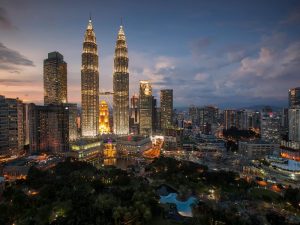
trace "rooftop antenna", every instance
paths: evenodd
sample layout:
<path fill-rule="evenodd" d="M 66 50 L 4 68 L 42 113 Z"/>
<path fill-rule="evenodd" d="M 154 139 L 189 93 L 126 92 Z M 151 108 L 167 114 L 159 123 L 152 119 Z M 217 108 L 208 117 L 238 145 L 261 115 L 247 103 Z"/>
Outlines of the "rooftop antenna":
<path fill-rule="evenodd" d="M 123 18 L 122 17 L 120 18 L 121 22 L 121 26 L 123 26 Z"/>
<path fill-rule="evenodd" d="M 89 20 L 91 20 L 91 12 L 89 12 Z"/>

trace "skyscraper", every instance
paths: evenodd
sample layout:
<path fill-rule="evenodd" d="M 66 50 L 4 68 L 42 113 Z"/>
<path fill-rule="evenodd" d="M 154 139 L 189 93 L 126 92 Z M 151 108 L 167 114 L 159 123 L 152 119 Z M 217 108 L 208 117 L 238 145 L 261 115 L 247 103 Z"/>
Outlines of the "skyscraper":
<path fill-rule="evenodd" d="M 129 59 L 128 58 L 128 52 L 125 35 L 122 25 L 120 27 L 117 38 L 115 50 L 114 63 L 113 86 L 113 129 L 115 134 L 121 135 L 125 135 L 129 133 L 129 82 L 128 63 Z"/>
<path fill-rule="evenodd" d="M 236 127 L 237 115 L 236 117 L 237 111 L 235 110 L 228 109 L 224 110 L 224 129 L 227 130 L 233 127 Z"/>
<path fill-rule="evenodd" d="M 48 54 L 48 58 L 44 60 L 44 104 L 46 105 L 51 104 L 55 104 L 66 103 L 67 101 L 67 64 L 63 59 L 63 55 L 62 55 L 58 52 L 51 52 L 49 53 Z"/>
<path fill-rule="evenodd" d="M 167 128 L 172 126 L 173 118 L 173 90 L 171 89 L 165 89 L 160 91 L 160 99 L 161 117 L 161 127 L 163 130 Z"/>
<path fill-rule="evenodd" d="M 294 107 L 298 105 L 300 105 L 300 87 L 296 87 L 296 88 L 289 89 L 289 106 L 290 108 Z"/>
<path fill-rule="evenodd" d="M 157 101 L 155 97 L 153 95 L 152 98 L 152 130 L 153 132 L 157 132 L 158 129 L 157 124 L 158 126 L 158 122 L 157 122 L 159 118 L 158 119 L 157 109 L 158 111 L 157 105 Z"/>
<path fill-rule="evenodd" d="M 30 151 L 31 153 L 40 151 L 45 152 L 50 152 L 56 154 L 66 153 L 69 149 L 69 123 L 70 119 L 69 117 L 70 113 L 69 112 L 70 106 L 66 106 L 62 104 L 58 105 L 39 106 L 32 103 L 29 106 L 28 114 L 29 122 L 29 131 L 30 129 L 29 139 Z"/>
<path fill-rule="evenodd" d="M 300 142 L 300 107 L 294 107 L 296 108 L 291 108 L 288 110 L 289 124 L 289 140 L 292 141 L 296 142 Z"/>
<path fill-rule="evenodd" d="M 109 116 L 109 112 L 108 103 L 107 105 L 106 101 L 101 101 L 99 108 L 99 133 L 102 134 L 106 133 L 110 133 Z"/>
<path fill-rule="evenodd" d="M 261 139 L 264 141 L 272 143 L 280 143 L 281 139 L 280 132 L 281 119 L 278 113 L 272 112 L 272 110 L 270 107 L 266 107 L 262 109 L 261 116 L 261 130 L 260 128 L 261 135 Z"/>
<path fill-rule="evenodd" d="M 199 126 L 200 124 L 200 117 L 199 108 L 194 105 L 191 105 L 189 108 L 189 117 L 194 127 L 195 126 Z"/>
<path fill-rule="evenodd" d="M 0 157 L 5 156 L 20 155 L 24 149 L 25 139 L 25 108 L 23 103 L 20 99 L 6 98 L 0 95 Z"/>
<path fill-rule="evenodd" d="M 151 135 L 152 133 L 152 103 L 152 89 L 151 85 L 149 81 L 140 81 L 140 95 L 139 99 L 140 117 L 140 134 L 145 135 Z"/>
<path fill-rule="evenodd" d="M 139 99 L 138 94 L 134 94 L 130 99 L 130 120 L 129 118 L 130 133 L 138 134 L 139 132 Z"/>
<path fill-rule="evenodd" d="M 90 19 L 85 33 L 83 45 L 82 59 L 81 76 L 81 101 L 82 105 L 81 124 L 82 137 L 93 137 L 98 134 L 99 114 L 99 78 L 98 57 L 98 53 L 96 41 L 96 37 L 93 28 L 91 19 Z"/>
<path fill-rule="evenodd" d="M 75 141 L 78 137 L 77 120 L 77 112 L 78 114 L 77 108 L 77 104 L 75 103 L 67 103 L 62 105 L 68 109 L 69 117 L 69 140 L 71 141 Z"/>

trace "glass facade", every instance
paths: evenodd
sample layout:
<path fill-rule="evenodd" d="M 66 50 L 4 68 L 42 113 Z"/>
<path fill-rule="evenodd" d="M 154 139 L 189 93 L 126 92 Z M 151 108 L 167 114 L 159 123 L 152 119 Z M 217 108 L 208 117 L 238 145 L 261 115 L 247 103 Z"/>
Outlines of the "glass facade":
<path fill-rule="evenodd" d="M 82 106 L 81 123 L 81 131 L 83 137 L 94 137 L 98 135 L 99 117 L 99 79 L 98 56 L 98 51 L 96 42 L 96 38 L 92 24 L 91 18 L 90 19 L 85 33 L 83 45 L 82 59 L 81 78 L 81 102 Z"/>
<path fill-rule="evenodd" d="M 152 89 L 151 85 L 149 81 L 140 81 L 140 96 L 139 100 L 140 116 L 140 134 L 143 135 L 151 135 L 152 133 Z"/>
<path fill-rule="evenodd" d="M 129 59 L 128 58 L 128 52 L 125 35 L 124 31 L 122 26 L 120 26 L 116 43 L 114 61 L 113 87 L 113 129 L 115 134 L 120 135 L 125 135 L 129 133 L 129 82 L 128 63 Z"/>
<path fill-rule="evenodd" d="M 173 90 L 171 89 L 165 89 L 160 91 L 160 99 L 161 117 L 161 127 L 163 130 L 167 128 L 172 127 L 173 119 Z"/>
<path fill-rule="evenodd" d="M 67 64 L 63 59 L 63 55 L 62 55 L 58 52 L 50 52 L 52 53 L 48 53 L 48 58 L 44 60 L 44 80 L 44 103 L 45 105 L 54 104 L 66 103 L 67 101 Z"/>

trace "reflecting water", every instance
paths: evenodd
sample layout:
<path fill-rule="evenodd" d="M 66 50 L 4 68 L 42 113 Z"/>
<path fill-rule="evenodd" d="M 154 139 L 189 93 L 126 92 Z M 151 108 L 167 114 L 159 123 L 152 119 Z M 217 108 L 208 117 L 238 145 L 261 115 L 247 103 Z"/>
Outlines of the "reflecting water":
<path fill-rule="evenodd" d="M 197 199 L 195 197 L 191 197 L 185 201 L 181 201 L 177 200 L 177 193 L 171 193 L 165 196 L 160 196 L 160 203 L 172 203 L 176 204 L 178 213 L 183 216 L 188 217 L 192 217 L 192 210 L 191 205 L 195 203 L 196 203 Z"/>

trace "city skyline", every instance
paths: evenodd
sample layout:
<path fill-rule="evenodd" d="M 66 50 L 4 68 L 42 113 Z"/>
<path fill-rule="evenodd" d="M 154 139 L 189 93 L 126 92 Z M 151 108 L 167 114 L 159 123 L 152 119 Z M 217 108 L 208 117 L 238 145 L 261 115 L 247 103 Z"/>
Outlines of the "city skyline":
<path fill-rule="evenodd" d="M 42 62 L 48 52 L 59 51 L 68 63 L 68 84 L 69 102 L 80 102 L 80 59 L 82 36 L 90 11 L 91 11 L 100 49 L 100 91 L 112 91 L 113 53 L 115 34 L 120 24 L 120 16 L 123 18 L 128 35 L 130 66 L 130 96 L 134 93 L 138 93 L 138 84 L 140 80 L 150 80 L 153 85 L 154 96 L 158 97 L 159 89 L 170 88 L 174 89 L 174 106 L 180 106 L 214 104 L 219 106 L 238 107 L 261 104 L 287 106 L 288 89 L 300 86 L 297 76 L 300 47 L 299 39 L 299 4 L 295 1 L 284 2 L 275 1 L 271 8 L 266 1 L 243 4 L 236 1 L 230 1 L 230 7 L 225 7 L 221 4 L 190 1 L 188 5 L 155 2 L 142 5 L 133 1 L 119 8 L 114 7 L 119 1 L 108 3 L 96 3 L 92 10 L 87 6 L 75 1 L 72 8 L 65 13 L 63 9 L 69 1 L 59 4 L 61 5 L 29 1 L 23 5 L 4 1 L 0 11 L 1 49 L 1 94 L 13 98 L 18 97 L 26 102 L 43 103 Z M 150 17 L 156 12 L 157 18 Z"/>

